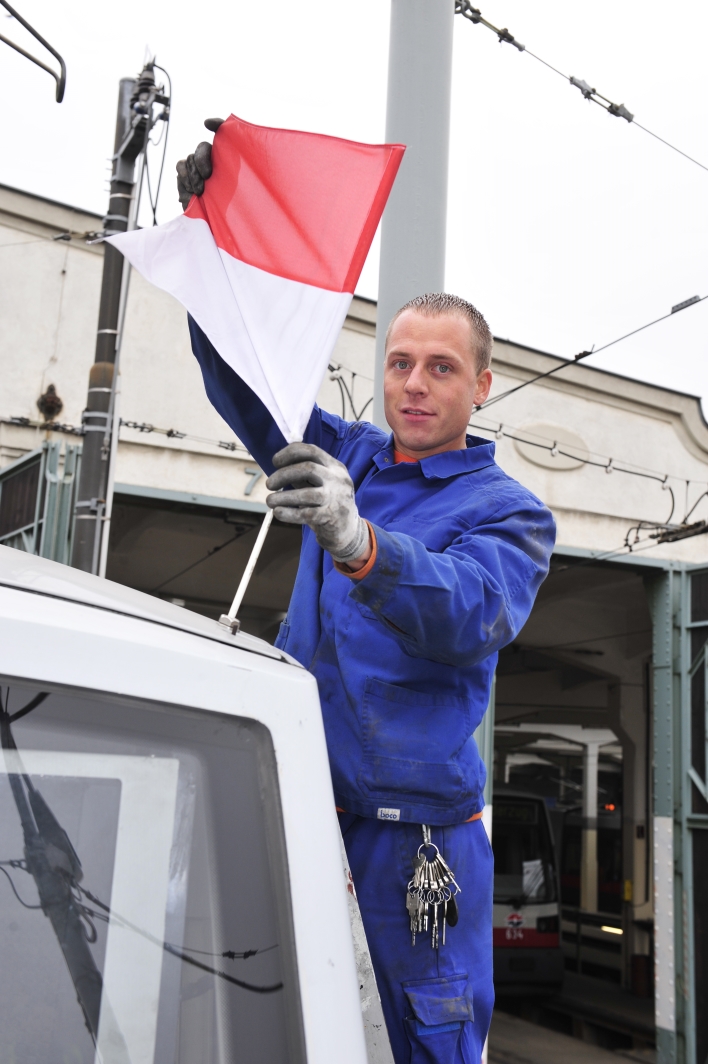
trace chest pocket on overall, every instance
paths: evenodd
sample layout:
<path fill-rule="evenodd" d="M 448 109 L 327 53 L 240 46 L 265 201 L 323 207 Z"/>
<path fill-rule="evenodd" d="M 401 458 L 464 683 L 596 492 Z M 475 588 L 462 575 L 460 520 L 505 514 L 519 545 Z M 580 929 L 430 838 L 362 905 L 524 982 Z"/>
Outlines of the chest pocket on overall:
<path fill-rule="evenodd" d="M 463 798 L 467 782 L 455 758 L 471 735 L 470 711 L 467 699 L 453 695 L 425 693 L 367 678 L 362 713 L 363 745 L 364 755 L 358 781 L 363 790 L 372 797 L 385 798 L 405 793 L 409 800 L 421 799 L 427 803 L 438 801 L 443 804 Z"/>

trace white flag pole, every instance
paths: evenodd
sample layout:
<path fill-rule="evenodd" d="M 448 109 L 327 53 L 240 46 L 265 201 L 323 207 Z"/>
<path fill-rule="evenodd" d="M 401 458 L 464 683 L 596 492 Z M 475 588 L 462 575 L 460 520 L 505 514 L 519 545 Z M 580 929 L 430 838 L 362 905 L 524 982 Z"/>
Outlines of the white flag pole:
<path fill-rule="evenodd" d="M 274 510 L 269 509 L 265 515 L 246 567 L 244 571 L 228 614 L 222 614 L 218 622 L 227 627 L 235 634 L 240 630 L 240 622 L 237 618 L 237 613 L 240 608 L 261 551 L 274 516 Z"/>
<path fill-rule="evenodd" d="M 230 629 L 234 635 L 240 630 L 241 622 L 236 618 L 252 576 L 274 516 L 274 510 L 269 508 L 265 515 L 250 556 L 240 581 L 229 612 L 220 616 L 219 623 Z M 290 442 L 301 442 L 300 440 Z"/>

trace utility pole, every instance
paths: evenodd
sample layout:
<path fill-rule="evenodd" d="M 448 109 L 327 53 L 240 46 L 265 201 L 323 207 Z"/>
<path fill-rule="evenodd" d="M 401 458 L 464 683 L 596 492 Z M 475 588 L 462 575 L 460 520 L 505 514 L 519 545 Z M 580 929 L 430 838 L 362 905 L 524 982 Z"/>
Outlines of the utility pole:
<path fill-rule="evenodd" d="M 454 0 L 392 0 L 387 104 L 386 141 L 406 144 L 407 149 L 383 216 L 378 300 L 373 422 L 386 429 L 383 402 L 383 365 L 386 328 L 396 310 L 415 295 L 444 290 L 451 81 Z"/>
<path fill-rule="evenodd" d="M 98 572 L 110 459 L 116 364 L 125 269 L 125 259 L 111 244 L 104 244 L 104 261 L 94 364 L 90 370 L 87 403 L 82 418 L 84 437 L 80 475 L 75 512 L 75 525 L 71 565 L 94 574 Z M 157 117 L 166 119 L 169 113 L 169 99 L 156 89 L 153 62 L 148 62 L 137 79 L 125 78 L 120 81 L 113 164 L 108 212 L 104 220 L 104 236 L 126 231 L 136 216 L 135 177 L 136 161 L 146 148 L 149 134 L 153 125 L 152 110 L 155 104 L 163 105 L 164 111 Z"/>

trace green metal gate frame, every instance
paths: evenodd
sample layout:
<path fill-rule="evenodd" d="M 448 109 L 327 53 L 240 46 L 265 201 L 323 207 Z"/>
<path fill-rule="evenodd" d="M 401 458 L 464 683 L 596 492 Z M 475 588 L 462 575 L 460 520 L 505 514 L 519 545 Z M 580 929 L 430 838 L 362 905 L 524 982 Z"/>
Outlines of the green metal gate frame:
<path fill-rule="evenodd" d="M 642 576 L 651 613 L 653 634 L 651 708 L 652 834 L 654 898 L 655 1010 L 657 1064 L 708 1064 L 696 1059 L 695 1033 L 696 1027 L 693 945 L 693 889 L 690 833 L 697 828 L 708 828 L 708 817 L 690 815 L 690 691 L 691 671 L 690 650 L 690 581 L 692 573 L 708 570 L 708 566 L 697 566 L 629 555 L 604 562 L 634 570 Z M 475 735 L 483 758 L 489 770 L 484 800 L 491 804 L 491 782 L 493 758 L 494 690 L 488 711 Z M 578 548 L 559 548 L 553 553 L 591 563 L 596 553 Z M 706 716 L 708 736 L 708 707 Z"/>
<path fill-rule="evenodd" d="M 693 860 L 695 832 L 708 830 L 708 791 L 706 779 L 699 776 L 692 764 L 692 687 L 696 679 L 703 681 L 702 695 L 704 745 L 708 718 L 706 674 L 708 667 L 705 643 L 692 655 L 692 634 L 702 628 L 708 636 L 708 618 L 694 620 L 692 614 L 692 582 L 694 577 L 708 573 L 708 565 L 675 564 L 647 580 L 653 617 L 654 799 L 654 854 L 656 989 L 655 1005 L 657 1052 L 657 1064 L 705 1064 L 697 1056 L 697 1025 L 707 1004 L 697 1001 L 696 984 L 694 877 Z M 694 811 L 694 786 L 705 804 L 706 812 Z"/>
<path fill-rule="evenodd" d="M 46 441 L 41 446 L 0 470 L 0 498 L 5 482 L 18 473 L 35 463 L 39 464 L 38 488 L 33 519 L 23 527 L 15 529 L 0 538 L 0 544 L 18 549 L 66 564 L 70 563 L 74 524 L 74 498 L 78 482 L 82 448 L 80 444 L 64 446 L 63 465 L 61 464 L 62 444 Z"/>
<path fill-rule="evenodd" d="M 692 662 L 690 634 L 698 628 L 708 629 L 708 609 L 704 620 L 691 619 L 691 581 L 695 575 L 708 574 L 708 565 L 665 561 L 628 555 L 608 563 L 632 569 L 642 575 L 652 618 L 653 639 L 652 656 L 652 836 L 654 896 L 655 1005 L 657 1064 L 707 1064 L 697 1058 L 696 1023 L 708 1003 L 696 1001 L 695 970 L 693 851 L 694 832 L 708 830 L 708 778 L 696 780 L 696 772 L 691 763 L 691 684 L 699 669 L 705 670 L 705 708 L 706 764 L 708 769 L 708 647 L 704 644 Z M 592 561 L 594 552 L 564 547 L 555 553 Z M 703 814 L 693 811 L 693 786 L 707 803 Z"/>

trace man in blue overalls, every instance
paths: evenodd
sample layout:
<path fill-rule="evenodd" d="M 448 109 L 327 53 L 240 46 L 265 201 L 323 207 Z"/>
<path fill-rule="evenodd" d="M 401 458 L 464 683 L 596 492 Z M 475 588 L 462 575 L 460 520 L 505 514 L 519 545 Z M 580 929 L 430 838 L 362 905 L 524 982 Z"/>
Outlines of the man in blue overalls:
<path fill-rule="evenodd" d="M 492 1013 L 492 854 L 481 818 L 486 773 L 473 737 L 488 704 L 498 651 L 514 639 L 525 622 L 547 571 L 556 531 L 549 509 L 495 464 L 493 442 L 466 434 L 471 412 L 489 395 L 492 337 L 484 317 L 469 303 L 451 295 L 433 294 L 412 300 L 394 316 L 387 337 L 384 384 L 385 410 L 392 435 L 366 422 L 349 423 L 315 407 L 302 443 L 288 445 L 262 402 L 222 359 L 196 324 L 190 319 L 192 343 L 211 402 L 269 476 L 269 503 L 279 520 L 304 525 L 300 563 L 288 614 L 276 641 L 317 678 L 340 824 L 361 910 L 396 1064 L 479 1064 Z M 458 921 L 432 949 L 430 928 L 413 942 L 406 894 L 422 839 L 421 825 L 426 825 L 461 889 L 456 898 Z M 178 167 L 182 202 L 201 192 L 211 170 L 206 143 Z"/>

